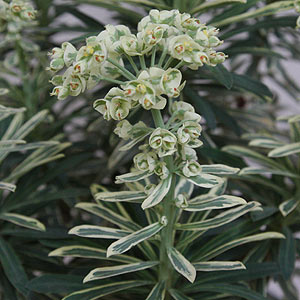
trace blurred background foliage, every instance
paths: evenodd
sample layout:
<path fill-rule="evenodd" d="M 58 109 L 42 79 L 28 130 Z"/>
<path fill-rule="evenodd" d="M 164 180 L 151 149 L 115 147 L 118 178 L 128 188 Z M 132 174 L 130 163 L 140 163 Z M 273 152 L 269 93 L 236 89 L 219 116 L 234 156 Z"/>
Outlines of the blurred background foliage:
<path fill-rule="evenodd" d="M 221 163 L 240 168 L 242 172 L 229 178 L 227 190 L 248 200 L 261 202 L 264 208 L 263 212 L 243 217 L 232 227 L 209 231 L 209 235 L 221 239 L 228 233 L 237 238 L 266 229 L 284 233 L 287 239 L 281 241 L 273 240 L 246 245 L 228 252 L 226 258 L 237 257 L 247 263 L 248 272 L 234 271 L 225 274 L 213 272 L 205 280 L 213 284 L 240 282 L 269 299 L 298 299 L 298 292 L 292 279 L 300 272 L 295 266 L 300 253 L 299 218 L 300 172 L 299 82 L 295 82 L 286 62 L 292 61 L 299 66 L 300 54 L 299 31 L 295 30 L 297 16 L 297 1 L 219 0 L 208 1 L 198 0 L 80 0 L 68 1 L 34 0 L 34 5 L 37 11 L 37 24 L 24 29 L 20 41 L 6 41 L 2 32 L 0 36 L 0 88 L 8 91 L 0 96 L 0 122 L 1 141 L 12 140 L 0 145 L 1 181 L 17 186 L 14 192 L 1 191 L 0 205 L 0 294 L 3 299 L 57 299 L 79 289 L 97 286 L 97 282 L 83 285 L 82 279 L 97 261 L 93 256 L 86 260 L 48 257 L 48 253 L 56 248 L 75 244 L 105 249 L 108 243 L 98 240 L 89 240 L 68 235 L 68 229 L 84 222 L 99 225 L 99 220 L 74 208 L 75 204 L 82 201 L 92 202 L 90 187 L 97 190 L 95 183 L 115 191 L 114 176 L 129 170 L 134 151 L 124 157 L 118 152 L 119 140 L 113 133 L 114 124 L 104 121 L 92 108 L 92 101 L 105 95 L 111 85 L 101 85 L 78 99 L 68 99 L 59 103 L 50 93 L 47 53 L 65 39 L 78 45 L 88 36 L 97 34 L 105 27 L 108 13 L 113 24 L 125 24 L 133 30 L 141 18 L 151 9 L 179 9 L 220 28 L 220 38 L 225 41 L 221 50 L 230 56 L 224 66 L 201 68 L 197 71 L 185 71 L 184 78 L 188 82 L 182 99 L 192 103 L 204 120 L 203 147 L 199 149 L 200 163 Z M 266 299 L 243 293 L 232 294 L 225 288 L 220 299 Z M 284 296 L 276 296 L 268 283 L 275 280 Z M 274 91 L 273 86 L 282 90 L 294 103 L 286 101 Z M 217 299 L 214 290 L 204 291 L 202 299 Z M 201 284 L 196 284 L 194 290 L 188 291 L 192 297 L 201 292 Z M 132 116 L 132 121 L 141 120 L 147 121 L 147 115 Z M 108 296 L 104 299 L 128 299 L 124 293 L 114 297 Z M 129 211 L 137 221 L 140 217 L 140 211 Z M 290 112 L 290 116 L 282 118 L 282 111 Z M 87 14 L 87 8 L 95 13 Z M 198 189 L 195 194 L 204 192 Z"/>

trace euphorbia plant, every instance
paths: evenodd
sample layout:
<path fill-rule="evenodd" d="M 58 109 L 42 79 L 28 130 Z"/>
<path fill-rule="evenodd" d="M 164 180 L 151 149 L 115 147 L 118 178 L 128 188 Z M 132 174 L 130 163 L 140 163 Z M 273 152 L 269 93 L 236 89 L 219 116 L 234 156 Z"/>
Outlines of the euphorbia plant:
<path fill-rule="evenodd" d="M 235 174 L 240 170 L 222 164 L 199 165 L 196 149 L 202 146 L 200 139 L 202 128 L 200 124 L 201 116 L 196 113 L 192 105 L 184 101 L 181 92 L 185 84 L 182 80 L 181 67 L 196 70 L 205 64 L 213 67 L 225 61 L 226 55 L 222 52 L 216 52 L 215 48 L 223 43 L 217 37 L 218 29 L 204 24 L 187 14 L 183 14 L 176 10 L 168 11 L 153 10 L 139 22 L 137 34 L 132 34 L 128 28 L 122 25 L 116 26 L 109 25 L 99 35 L 87 38 L 86 44 L 78 50 L 68 42 L 63 43 L 61 48 L 54 48 L 51 54 L 50 70 L 57 72 L 67 67 L 66 71 L 61 75 L 55 75 L 52 80 L 55 87 L 52 94 L 63 100 L 69 95 L 76 96 L 88 89 L 94 87 L 102 80 L 118 85 L 109 90 L 105 98 L 94 101 L 94 108 L 107 120 L 119 121 L 114 132 L 126 141 L 119 151 L 128 151 L 140 143 L 139 152 L 133 159 L 134 165 L 130 173 L 123 174 L 116 177 L 116 183 L 126 185 L 126 190 L 110 192 L 102 188 L 92 188 L 96 203 L 79 203 L 77 207 L 99 216 L 120 228 L 86 225 L 74 227 L 69 233 L 90 238 L 117 239 L 108 248 L 105 256 L 96 248 L 77 245 L 62 247 L 52 252 L 51 256 L 64 256 L 95 257 L 124 263 L 120 265 L 96 268 L 85 277 L 84 282 L 108 278 L 119 275 L 141 271 L 143 280 L 139 280 L 123 281 L 115 281 L 76 292 L 64 299 L 93 299 L 130 288 L 146 285 L 152 285 L 151 289 L 133 290 L 132 295 L 142 294 L 143 299 L 190 299 L 180 291 L 182 285 L 187 295 L 195 292 L 178 277 L 176 271 L 193 283 L 196 278 L 196 271 L 212 271 L 246 269 L 241 261 L 210 260 L 227 250 L 239 245 L 268 238 L 281 238 L 283 235 L 273 232 L 266 232 L 250 236 L 220 245 L 215 249 L 203 249 L 199 252 L 188 255 L 194 240 L 204 235 L 210 230 L 227 224 L 251 211 L 260 210 L 260 204 L 256 202 L 247 202 L 240 197 L 224 194 L 226 190 L 226 175 Z M 142 224 L 136 224 L 124 207 L 125 201 L 130 205 L 141 204 L 140 208 L 144 211 Z M 151 125 L 140 121 L 133 125 L 126 119 L 142 109 L 151 112 L 153 121 Z M 234 295 L 248 290 L 239 285 L 233 292 L 231 286 L 224 286 L 219 292 Z M 211 285 L 201 285 L 200 291 L 216 291 Z M 201 193 L 193 196 L 193 191 L 202 187 Z M 122 254 L 132 249 L 131 256 Z M 120 298 L 127 299 L 128 293 Z M 219 209 L 227 209 L 218 214 Z M 135 245 L 140 248 L 136 253 Z M 120 213 L 116 213 L 115 206 Z"/>

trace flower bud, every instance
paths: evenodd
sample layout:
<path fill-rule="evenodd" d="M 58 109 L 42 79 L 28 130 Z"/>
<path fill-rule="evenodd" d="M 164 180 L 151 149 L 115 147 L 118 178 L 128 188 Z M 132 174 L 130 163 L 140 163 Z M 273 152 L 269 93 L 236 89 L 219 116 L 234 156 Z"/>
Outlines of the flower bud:
<path fill-rule="evenodd" d="M 174 69 L 170 68 L 164 73 L 161 79 L 160 85 L 164 92 L 168 97 L 173 97 L 175 98 L 179 96 L 180 92 L 180 91 L 179 87 L 182 79 L 182 75 L 180 71 L 178 69 Z"/>
<path fill-rule="evenodd" d="M 155 167 L 155 162 L 157 158 L 155 153 L 153 152 L 149 152 L 147 153 L 140 153 L 136 155 L 135 156 L 133 160 L 136 168 L 141 171 L 146 171 L 153 172 L 153 171 Z"/>
<path fill-rule="evenodd" d="M 176 147 L 177 139 L 175 135 L 169 131 L 165 129 L 159 128 L 157 128 L 151 135 L 149 139 L 149 144 L 153 149 L 158 150 L 158 157 L 162 157 L 173 154 L 176 150 Z"/>
<path fill-rule="evenodd" d="M 166 179 L 169 175 L 170 173 L 165 162 L 161 162 L 159 161 L 156 165 L 154 169 L 154 173 L 162 179 Z"/>
<path fill-rule="evenodd" d="M 54 88 L 50 94 L 52 96 L 57 96 L 58 100 L 64 100 L 69 95 L 69 91 L 67 87 L 61 86 L 58 86 L 54 87 Z"/>
<path fill-rule="evenodd" d="M 119 122 L 114 130 L 114 133 L 124 140 L 128 140 L 131 136 L 131 134 L 129 133 L 132 129 L 133 127 L 127 120 L 123 120 Z"/>
<path fill-rule="evenodd" d="M 199 175 L 201 172 L 201 168 L 200 164 L 196 161 L 186 161 L 182 169 L 183 174 L 187 177 L 191 177 Z"/>

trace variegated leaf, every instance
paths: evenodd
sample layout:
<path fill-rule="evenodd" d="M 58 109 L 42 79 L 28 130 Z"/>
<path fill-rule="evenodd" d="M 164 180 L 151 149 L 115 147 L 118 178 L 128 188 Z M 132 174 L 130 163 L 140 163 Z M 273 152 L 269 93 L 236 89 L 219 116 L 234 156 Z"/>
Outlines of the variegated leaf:
<path fill-rule="evenodd" d="M 234 240 L 215 248 L 212 250 L 206 253 L 197 259 L 204 260 L 209 260 L 217 256 L 226 251 L 241 245 L 249 243 L 263 240 L 274 239 L 283 239 L 286 237 L 282 234 L 277 232 L 266 232 L 262 233 L 249 236 Z"/>
<path fill-rule="evenodd" d="M 185 295 L 181 292 L 177 290 L 173 289 L 170 289 L 169 291 L 171 295 L 174 298 L 172 299 L 179 300 L 193 300 L 193 299 Z"/>
<path fill-rule="evenodd" d="M 107 258 L 106 254 L 106 250 L 102 249 L 85 246 L 77 245 L 73 245 L 69 246 L 65 246 L 54 250 L 47 255 L 50 256 L 66 257 L 65 256 L 73 257 L 90 258 L 104 260 L 108 260 L 115 261 L 123 263 L 133 263 L 140 262 L 141 260 L 137 258 L 125 255 L 116 255 L 112 257 L 108 258 Z"/>
<path fill-rule="evenodd" d="M 205 188 L 211 188 L 219 184 L 223 181 L 222 178 L 212 175 L 203 173 L 197 176 L 189 177 L 184 177 L 184 178 L 192 183 L 197 186 Z M 183 176 L 182 174 L 178 173 L 178 175 Z"/>
<path fill-rule="evenodd" d="M 92 203 L 87 203 L 81 202 L 83 203 L 78 203 L 75 207 L 82 209 L 100 217 L 110 222 L 111 223 L 116 225 L 123 229 L 131 231 L 135 231 L 140 229 L 141 227 L 137 224 L 123 217 L 119 214 L 118 214 L 113 211 L 98 204 Z"/>
<path fill-rule="evenodd" d="M 298 143 L 294 143 L 282 146 L 274 149 L 268 153 L 268 156 L 271 157 L 284 157 L 290 155 L 295 154 L 300 152 L 300 142 L 296 142 Z"/>
<path fill-rule="evenodd" d="M 292 198 L 290 199 L 285 201 L 279 205 L 279 209 L 282 215 L 285 217 L 290 213 L 297 207 L 299 203 L 299 199 Z"/>
<path fill-rule="evenodd" d="M 188 196 L 189 197 L 190 197 L 193 191 L 194 187 L 194 185 L 186 179 L 182 177 L 178 177 L 180 178 L 177 184 L 176 183 L 175 193 L 175 197 L 174 195 L 175 199 L 179 194 L 183 194 Z"/>
<path fill-rule="evenodd" d="M 111 202 L 135 202 L 139 203 L 146 198 L 146 194 L 144 192 L 136 191 L 122 191 L 120 192 L 101 192 L 96 194 L 95 197 L 96 200 L 101 200 Z"/>
<path fill-rule="evenodd" d="M 239 175 L 256 175 L 269 174 L 280 175 L 290 177 L 294 177 L 299 178 L 300 176 L 300 175 L 287 171 L 288 170 L 271 169 L 260 167 L 245 167 L 247 168 L 243 168 L 239 173 Z"/>
<path fill-rule="evenodd" d="M 114 293 L 127 290 L 128 289 L 145 285 L 151 284 L 151 282 L 134 280 L 135 281 L 130 281 L 116 282 L 104 285 L 97 286 L 95 287 L 77 291 L 72 293 L 69 295 L 63 298 L 62 300 L 95 300 Z"/>
<path fill-rule="evenodd" d="M 84 283 L 95 280 L 103 279 L 111 277 L 138 271 L 147 269 L 152 267 L 158 264 L 160 262 L 154 261 L 150 261 L 148 262 L 142 262 L 131 264 L 122 265 L 116 266 L 111 266 L 107 267 L 97 268 L 93 270 L 85 277 L 83 281 Z"/>
<path fill-rule="evenodd" d="M 208 261 L 204 262 L 197 262 L 193 263 L 194 267 L 195 267 L 196 271 L 228 271 L 235 270 L 246 269 L 246 268 L 242 262 L 238 261 Z"/>
<path fill-rule="evenodd" d="M 120 239 L 117 241 L 111 244 L 107 250 L 107 257 L 109 257 L 113 255 L 120 254 L 125 252 L 132 248 L 134 246 L 149 238 L 161 230 L 165 225 L 159 222 L 152 224 L 140 230 Z"/>
<path fill-rule="evenodd" d="M 279 141 L 269 138 L 271 139 L 253 139 L 249 144 L 249 146 L 252 146 L 266 148 L 271 148 L 271 149 L 282 146 L 283 144 L 284 143 Z"/>
<path fill-rule="evenodd" d="M 169 191 L 171 184 L 172 180 L 172 176 L 169 176 L 165 179 L 160 181 L 160 183 L 156 186 L 151 194 L 146 198 L 142 204 L 142 209 L 146 209 L 154 206 L 160 203 L 167 194 Z"/>
<path fill-rule="evenodd" d="M 0 219 L 8 221 L 17 225 L 35 230 L 41 231 L 45 231 L 46 229 L 44 225 L 39 221 L 37 219 L 33 218 L 18 214 L 12 213 L 4 213 L 0 215 Z"/>
<path fill-rule="evenodd" d="M 148 177 L 152 175 L 153 174 L 147 171 L 146 172 L 142 171 L 135 171 L 137 172 L 127 173 L 122 175 L 116 176 L 116 180 L 115 183 L 120 184 L 120 183 L 131 182 L 139 181 Z"/>
<path fill-rule="evenodd" d="M 249 212 L 257 209 L 260 205 L 260 203 L 256 202 L 250 202 L 245 205 L 242 205 L 236 208 L 231 209 L 218 215 L 215 217 L 201 221 L 197 222 L 182 224 L 177 224 L 177 229 L 181 230 L 185 230 L 200 231 L 218 227 L 226 224 L 231 222 L 235 220 L 241 216 Z"/>
<path fill-rule="evenodd" d="M 226 190 L 227 186 L 227 179 L 224 179 L 222 182 L 215 186 L 211 189 L 210 190 L 208 193 L 210 195 L 219 196 L 224 194 Z"/>
<path fill-rule="evenodd" d="M 4 190 L 8 190 L 12 192 L 14 192 L 16 188 L 16 185 L 10 183 L 4 182 L 0 182 L 0 189 Z"/>
<path fill-rule="evenodd" d="M 194 267 L 179 251 L 172 247 L 167 250 L 169 259 L 176 271 L 182 275 L 186 278 L 192 283 L 195 281 L 196 275 L 196 271 Z"/>
<path fill-rule="evenodd" d="M 213 197 L 204 201 L 195 202 L 189 203 L 188 207 L 183 210 L 190 211 L 200 211 L 214 209 L 221 209 L 233 207 L 238 205 L 247 204 L 247 202 L 242 198 L 236 196 L 226 195 L 220 195 L 222 196 Z"/>
<path fill-rule="evenodd" d="M 165 286 L 164 282 L 158 282 L 153 288 L 147 297 L 146 300 L 164 300 L 165 298 Z"/>
<path fill-rule="evenodd" d="M 78 236 L 91 238 L 112 239 L 119 239 L 129 234 L 130 232 L 113 228 L 104 227 L 100 226 L 88 225 L 82 225 L 72 228 L 69 232 L 69 234 L 77 235 Z"/>
<path fill-rule="evenodd" d="M 128 142 L 126 144 L 119 148 L 119 151 L 127 151 L 134 147 L 137 144 L 142 141 L 150 134 L 151 134 L 151 130 L 150 132 L 145 133 L 142 135 L 136 138 L 135 138 Z"/>
<path fill-rule="evenodd" d="M 240 169 L 238 168 L 229 167 L 229 166 L 221 164 L 212 164 L 210 165 L 201 165 L 202 171 L 203 173 L 207 173 L 219 175 L 229 175 L 238 173 Z"/>

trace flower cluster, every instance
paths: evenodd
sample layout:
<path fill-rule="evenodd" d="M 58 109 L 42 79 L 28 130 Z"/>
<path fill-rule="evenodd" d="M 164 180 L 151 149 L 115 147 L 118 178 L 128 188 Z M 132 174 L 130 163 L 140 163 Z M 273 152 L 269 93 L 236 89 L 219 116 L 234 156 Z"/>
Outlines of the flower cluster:
<path fill-rule="evenodd" d="M 214 27 L 205 25 L 188 14 L 181 14 L 178 10 L 166 11 L 151 10 L 148 16 L 142 19 L 138 25 L 138 33 L 133 35 L 128 27 L 121 25 L 115 26 L 107 25 L 105 30 L 98 35 L 87 38 L 86 44 L 78 50 L 71 44 L 66 42 L 59 47 L 54 48 L 50 54 L 51 58 L 49 69 L 54 72 L 58 72 L 67 67 L 61 75 L 55 75 L 51 81 L 55 86 L 51 95 L 56 95 L 60 100 L 65 99 L 68 95 L 76 96 L 88 89 L 92 88 L 101 80 L 119 83 L 125 92 L 124 97 L 130 96 L 132 106 L 140 104 L 146 109 L 155 108 L 159 109 L 163 108 L 166 101 L 161 95 L 166 95 L 170 97 L 177 97 L 180 92 L 181 73 L 175 69 L 184 66 L 192 69 L 196 69 L 206 64 L 214 66 L 225 61 L 226 55 L 213 49 L 223 43 L 217 38 L 218 30 Z M 128 60 L 136 74 L 136 77 L 129 69 L 124 67 L 124 57 Z M 151 68 L 147 69 L 144 58 L 152 55 Z M 114 79 L 122 76 L 131 82 L 121 83 Z M 108 101 L 107 97 L 101 103 L 102 107 Z M 176 68 L 168 68 L 177 61 Z M 135 58 L 139 59 L 140 69 L 136 63 Z M 162 52 L 160 58 L 156 60 L 158 52 Z M 121 97 L 119 90 L 117 97 Z M 100 109 L 102 112 L 106 107 Z"/>
<path fill-rule="evenodd" d="M 36 12 L 33 7 L 31 3 L 25 0 L 13 0 L 8 3 L 3 0 L 0 0 L 0 32 L 7 31 L 8 35 L 5 39 L 19 38 L 21 30 L 25 27 L 32 25 L 36 15 Z"/>
<path fill-rule="evenodd" d="M 167 178 L 171 172 L 177 172 L 186 178 L 195 177 L 201 173 L 201 167 L 197 161 L 196 148 L 203 144 L 199 139 L 202 129 L 199 123 L 201 118 L 195 111 L 192 105 L 182 101 L 170 101 L 169 105 L 171 116 L 168 122 L 154 129 L 148 127 L 142 122 L 132 125 L 126 120 L 131 110 L 138 107 L 148 110 L 156 111 L 164 109 L 168 99 L 178 98 L 185 84 L 182 80 L 181 66 L 196 69 L 206 64 L 213 66 L 224 61 L 226 57 L 224 53 L 213 50 L 222 43 L 217 37 L 218 30 L 211 26 L 207 26 L 188 14 L 181 14 L 178 10 L 166 11 L 151 10 L 149 15 L 142 19 L 138 25 L 138 33 L 134 36 L 126 26 L 120 25 L 116 26 L 108 25 L 99 35 L 87 38 L 86 43 L 78 50 L 71 44 L 67 42 L 63 43 L 60 48 L 54 48 L 50 54 L 51 60 L 49 69 L 55 73 L 67 68 L 63 73 L 52 78 L 52 82 L 55 86 L 52 93 L 60 99 L 65 99 L 68 95 L 76 96 L 88 89 L 93 87 L 102 79 L 118 85 L 110 89 L 105 97 L 94 102 L 94 108 L 107 120 L 112 120 L 120 121 L 115 129 L 115 133 L 124 140 L 131 140 L 125 145 L 123 150 L 127 150 L 146 139 L 146 143 L 138 148 L 142 151 L 134 157 L 135 170 L 144 174 L 155 174 L 162 180 Z M 172 169 L 167 163 L 166 157 L 171 156 L 175 157 Z M 152 183 L 144 190 L 150 193 L 154 187 Z M 131 67 L 125 67 L 124 58 L 128 61 Z M 147 68 L 146 60 L 149 56 L 150 64 Z M 125 81 L 117 80 L 118 77 L 125 78 Z"/>

